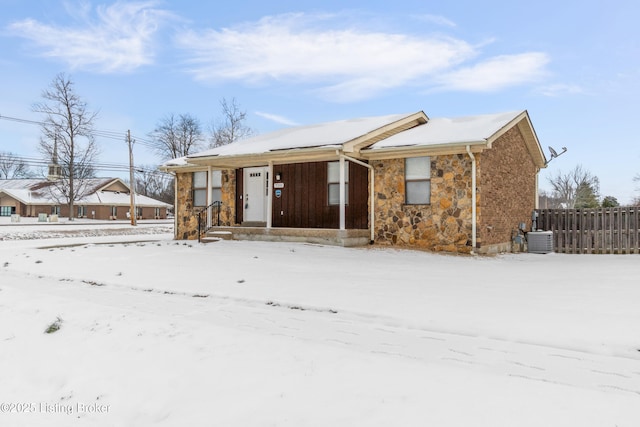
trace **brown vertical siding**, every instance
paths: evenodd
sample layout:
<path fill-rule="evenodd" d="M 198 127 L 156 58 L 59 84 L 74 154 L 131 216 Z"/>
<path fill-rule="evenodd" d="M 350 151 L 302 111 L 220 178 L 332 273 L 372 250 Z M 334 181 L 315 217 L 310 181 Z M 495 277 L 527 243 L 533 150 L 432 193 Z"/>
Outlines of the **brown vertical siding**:
<path fill-rule="evenodd" d="M 273 197 L 273 227 L 311 228 L 339 228 L 339 206 L 335 205 L 330 206 L 328 202 L 327 162 L 312 162 L 280 165 L 274 166 L 274 175 L 279 173 L 282 177 L 281 181 L 276 181 L 284 184 L 281 197 Z M 349 169 L 349 203 L 346 207 L 346 228 L 353 229 L 366 229 L 368 225 L 368 172 L 367 168 L 351 163 Z"/>

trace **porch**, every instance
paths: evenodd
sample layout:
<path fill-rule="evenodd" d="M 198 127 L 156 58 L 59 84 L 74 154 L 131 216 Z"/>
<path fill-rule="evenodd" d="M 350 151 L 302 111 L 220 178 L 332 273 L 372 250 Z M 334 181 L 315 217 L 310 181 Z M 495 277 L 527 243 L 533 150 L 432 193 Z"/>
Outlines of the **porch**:
<path fill-rule="evenodd" d="M 366 229 L 349 229 L 345 230 L 331 229 L 307 228 L 294 228 L 239 226 L 230 227 L 214 226 L 205 233 L 204 237 L 200 238 L 202 242 L 211 242 L 221 240 L 245 240 L 279 242 L 300 242 L 347 247 L 364 246 L 370 243 L 370 231 Z"/>

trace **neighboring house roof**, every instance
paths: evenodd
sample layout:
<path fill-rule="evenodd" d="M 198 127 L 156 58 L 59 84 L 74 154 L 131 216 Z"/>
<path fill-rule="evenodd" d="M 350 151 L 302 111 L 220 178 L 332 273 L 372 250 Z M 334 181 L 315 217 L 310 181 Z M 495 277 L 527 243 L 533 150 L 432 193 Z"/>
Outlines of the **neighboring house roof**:
<path fill-rule="evenodd" d="M 76 202 L 76 204 L 96 205 L 123 206 L 130 206 L 130 196 L 128 193 L 105 191 L 100 191 L 91 194 Z M 170 207 L 171 205 L 136 193 L 135 198 L 135 203 L 137 207 Z"/>
<path fill-rule="evenodd" d="M 129 187 L 119 178 L 91 178 L 82 180 L 82 185 L 89 190 L 86 196 L 76 201 L 76 205 L 93 205 L 126 206 L 130 205 Z M 55 205 L 60 204 L 51 193 L 56 191 L 52 181 L 37 179 L 14 179 L 12 180 L 0 180 L 0 192 L 5 194 L 27 205 Z M 136 205 L 140 207 L 168 207 L 172 205 L 136 193 L 135 197 Z"/>
<path fill-rule="evenodd" d="M 0 189 L 27 189 L 39 184 L 44 181 L 41 179 L 0 179 Z"/>
<path fill-rule="evenodd" d="M 362 118 L 288 128 L 247 139 L 166 162 L 162 168 L 170 170 L 206 165 L 225 167 L 258 166 L 268 161 L 291 162 L 303 160 L 307 161 L 324 158 L 338 151 L 366 159 L 371 159 L 404 155 L 408 156 L 465 152 L 467 146 L 471 146 L 475 153 L 491 147 L 492 142 L 512 127 L 519 126 L 533 159 L 538 167 L 544 167 L 546 161 L 526 111 L 521 111 L 456 118 L 441 118 L 429 119 L 422 111 L 414 113 Z"/>
<path fill-rule="evenodd" d="M 5 194 L 10 197 L 24 204 L 46 204 L 49 202 L 44 202 L 40 203 L 38 198 L 32 197 L 31 190 L 24 189 L 0 188 L 0 194 Z"/>

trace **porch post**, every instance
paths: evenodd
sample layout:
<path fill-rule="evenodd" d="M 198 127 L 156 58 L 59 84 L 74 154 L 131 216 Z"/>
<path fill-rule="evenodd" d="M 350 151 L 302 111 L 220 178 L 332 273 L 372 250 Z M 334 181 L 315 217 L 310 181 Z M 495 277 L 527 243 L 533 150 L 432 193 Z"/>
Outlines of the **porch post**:
<path fill-rule="evenodd" d="M 344 156 L 340 156 L 339 163 L 339 212 L 340 230 L 346 230 L 345 209 L 346 196 L 345 191 L 345 161 Z"/>
<path fill-rule="evenodd" d="M 272 196 L 273 192 L 272 190 L 273 186 L 273 181 L 274 177 L 273 170 L 273 161 L 269 161 L 268 165 L 267 186 L 267 199 L 266 228 L 268 229 L 272 228 L 272 220 L 273 200 Z"/>
<path fill-rule="evenodd" d="M 206 206 L 210 206 L 213 200 L 213 190 L 212 186 L 213 180 L 212 171 L 212 167 L 208 165 L 207 174 L 207 195 Z M 206 224 L 207 228 L 210 228 L 212 224 L 212 209 L 207 208 L 206 220 Z"/>
<path fill-rule="evenodd" d="M 472 164 L 472 186 L 472 204 L 471 208 L 472 212 L 472 248 L 471 253 L 475 254 L 476 247 L 477 243 L 477 172 L 476 157 L 472 152 L 469 145 L 467 145 L 466 150 L 471 160 Z"/>

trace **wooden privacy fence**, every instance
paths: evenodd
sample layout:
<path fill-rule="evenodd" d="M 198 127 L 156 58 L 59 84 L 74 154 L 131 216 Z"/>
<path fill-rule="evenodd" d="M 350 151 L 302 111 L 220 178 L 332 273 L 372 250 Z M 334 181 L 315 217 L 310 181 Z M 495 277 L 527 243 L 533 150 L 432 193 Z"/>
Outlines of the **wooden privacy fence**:
<path fill-rule="evenodd" d="M 537 229 L 553 232 L 554 252 L 578 254 L 640 254 L 640 207 L 620 207 L 618 208 L 581 209 L 544 209 L 538 210 Z"/>

